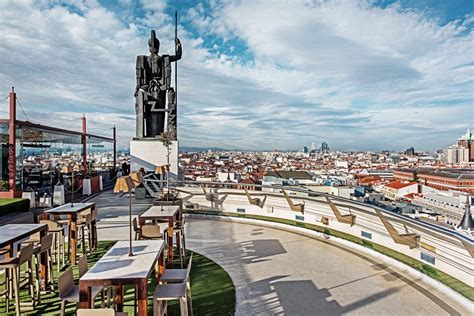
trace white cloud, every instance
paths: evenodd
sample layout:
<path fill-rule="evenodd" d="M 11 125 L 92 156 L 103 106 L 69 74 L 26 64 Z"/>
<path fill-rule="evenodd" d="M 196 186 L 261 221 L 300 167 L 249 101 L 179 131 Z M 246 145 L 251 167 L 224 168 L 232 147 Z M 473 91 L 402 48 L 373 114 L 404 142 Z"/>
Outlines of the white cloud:
<path fill-rule="evenodd" d="M 183 145 L 263 149 L 300 147 L 310 142 L 327 140 L 333 147 L 368 148 L 403 148 L 411 146 L 434 149 L 449 144 L 474 121 L 472 76 L 474 58 L 472 16 L 442 25 L 423 13 L 393 5 L 383 9 L 373 6 L 371 1 L 288 1 L 276 2 L 243 0 L 230 2 L 213 1 L 207 4 L 198 3 L 182 17 L 182 22 L 191 22 L 193 29 L 178 28 L 184 50 L 183 59 L 179 64 L 179 136 Z M 95 1 L 70 0 L 65 6 L 63 1 L 18 1 L 10 3 L 0 2 L 0 54 L 2 61 L 0 72 L 0 87 L 5 95 L 13 84 L 26 110 L 35 119 L 42 121 L 45 111 L 54 112 L 58 122 L 72 115 L 87 112 L 91 129 L 107 131 L 113 123 L 117 124 L 121 144 L 126 144 L 134 131 L 134 114 L 135 56 L 148 53 L 146 42 L 150 27 L 156 27 L 163 53 L 173 53 L 174 18 L 166 15 L 167 3 L 163 1 L 140 1 L 145 15 L 129 19 L 130 9 L 124 17 L 103 7 Z M 243 57 L 243 52 L 251 56 L 250 60 Z M 131 5 L 126 0 L 121 5 Z"/>

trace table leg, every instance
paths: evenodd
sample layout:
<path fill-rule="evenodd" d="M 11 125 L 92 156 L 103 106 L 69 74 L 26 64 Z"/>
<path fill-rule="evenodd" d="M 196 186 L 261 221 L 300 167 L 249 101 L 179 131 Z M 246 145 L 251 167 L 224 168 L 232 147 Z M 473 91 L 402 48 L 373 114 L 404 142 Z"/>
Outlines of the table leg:
<path fill-rule="evenodd" d="M 10 269 L 6 269 L 5 272 L 5 278 L 7 294 L 7 304 L 9 304 L 9 302 L 8 300 L 13 298 L 13 287 L 12 289 L 11 284 L 8 280 L 12 277 L 10 274 Z M 11 258 L 13 257 L 13 253 L 14 247 L 12 243 L 11 245 L 7 246 L 9 247 L 9 251 L 4 255 L 6 259 Z"/>
<path fill-rule="evenodd" d="M 138 316 L 144 316 L 148 315 L 148 297 L 147 299 L 148 289 L 147 291 L 148 280 L 147 279 L 143 279 L 138 282 L 137 291 Z"/>
<path fill-rule="evenodd" d="M 165 268 L 164 263 L 164 251 L 162 251 L 159 256 L 157 264 L 155 266 L 155 274 L 157 282 L 158 282 L 161 276 L 164 272 Z"/>
<path fill-rule="evenodd" d="M 41 284 L 41 289 L 43 290 L 47 290 L 47 288 L 50 282 L 49 278 L 48 280 L 49 274 L 49 263 L 48 265 L 49 259 L 49 255 L 48 251 L 45 251 L 41 253 L 40 258 L 40 264 Z M 47 233 L 47 229 L 40 232 L 40 238 L 44 237 Z"/>
<path fill-rule="evenodd" d="M 124 289 L 123 285 L 116 285 L 116 295 L 115 302 L 116 300 L 117 311 L 122 312 L 123 310 L 123 303 L 124 293 Z"/>
<path fill-rule="evenodd" d="M 173 238 L 174 234 L 173 230 L 174 222 L 172 216 L 169 220 L 168 229 L 168 267 L 172 267 L 173 265 Z"/>
<path fill-rule="evenodd" d="M 91 221 L 91 226 L 92 244 L 91 249 L 92 249 L 96 250 L 98 245 L 97 234 L 97 230 L 96 219 L 95 219 Z M 93 206 L 91 210 L 91 212 L 95 210 L 95 206 Z"/>
<path fill-rule="evenodd" d="M 91 226 L 92 240 L 92 249 L 96 250 L 98 246 L 97 233 L 97 225 L 95 220 L 91 222 Z"/>
<path fill-rule="evenodd" d="M 79 308 L 90 309 L 91 307 L 91 287 L 90 287 L 84 282 L 79 282 L 79 300 L 80 298 L 79 304 Z"/>
<path fill-rule="evenodd" d="M 70 229 L 69 231 L 70 249 L 71 257 L 70 255 L 71 266 L 75 266 L 76 262 L 77 248 L 77 216 L 73 215 L 69 215 L 70 219 Z"/>

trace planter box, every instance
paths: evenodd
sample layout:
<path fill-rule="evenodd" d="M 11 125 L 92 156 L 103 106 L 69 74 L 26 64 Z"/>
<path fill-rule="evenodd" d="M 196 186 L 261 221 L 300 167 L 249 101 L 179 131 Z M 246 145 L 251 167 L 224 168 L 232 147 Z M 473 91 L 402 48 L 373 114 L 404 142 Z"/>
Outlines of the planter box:
<path fill-rule="evenodd" d="M 23 192 L 22 194 L 22 198 L 27 199 L 29 199 L 30 203 L 30 208 L 35 208 L 36 206 L 36 199 L 35 192 Z"/>
<path fill-rule="evenodd" d="M 93 193 L 97 193 L 101 191 L 100 186 L 100 177 L 99 175 L 90 178 L 91 188 L 91 192 Z"/>

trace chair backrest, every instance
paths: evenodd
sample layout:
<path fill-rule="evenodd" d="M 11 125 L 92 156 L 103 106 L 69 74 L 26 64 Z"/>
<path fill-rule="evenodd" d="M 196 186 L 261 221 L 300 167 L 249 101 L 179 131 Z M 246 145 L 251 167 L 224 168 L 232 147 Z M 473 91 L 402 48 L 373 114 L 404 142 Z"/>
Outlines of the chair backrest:
<path fill-rule="evenodd" d="M 19 263 L 22 264 L 26 262 L 31 259 L 32 255 L 33 255 L 34 245 L 31 243 L 21 249 L 19 257 Z"/>
<path fill-rule="evenodd" d="M 186 276 L 186 280 L 184 281 L 188 281 L 189 279 L 192 266 L 192 264 L 193 252 L 190 257 L 189 262 L 187 267 Z"/>
<path fill-rule="evenodd" d="M 160 232 L 160 228 L 158 225 L 154 224 L 146 224 L 141 226 L 141 234 L 143 238 L 158 238 L 162 237 Z"/>
<path fill-rule="evenodd" d="M 62 228 L 58 223 L 52 220 L 40 220 L 40 223 L 43 224 L 47 224 L 48 226 L 48 231 L 53 232 L 61 230 Z"/>
<path fill-rule="evenodd" d="M 68 268 L 64 273 L 60 275 L 58 279 L 58 283 L 59 297 L 62 298 L 67 296 L 70 291 L 74 288 L 74 281 L 72 268 Z"/>
<path fill-rule="evenodd" d="M 105 308 L 103 309 L 78 309 L 77 312 L 77 316 L 113 316 L 116 314 L 115 313 L 114 309 L 110 308 Z"/>
<path fill-rule="evenodd" d="M 138 228 L 138 224 L 136 216 L 135 219 L 134 217 L 132 221 L 133 223 L 133 228 L 136 233 L 139 229 Z"/>
<path fill-rule="evenodd" d="M 53 241 L 53 234 L 49 234 L 41 238 L 40 244 L 41 244 L 40 252 L 43 252 L 48 250 L 52 247 Z"/>
<path fill-rule="evenodd" d="M 88 264 L 87 255 L 85 255 L 81 257 L 78 262 L 78 268 L 79 278 L 81 278 L 88 270 Z"/>

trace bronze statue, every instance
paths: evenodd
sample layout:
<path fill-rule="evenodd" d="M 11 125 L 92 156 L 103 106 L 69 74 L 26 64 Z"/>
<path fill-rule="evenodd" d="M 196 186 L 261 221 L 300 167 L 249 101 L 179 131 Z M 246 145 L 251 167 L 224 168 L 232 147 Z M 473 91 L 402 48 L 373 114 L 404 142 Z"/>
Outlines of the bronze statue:
<path fill-rule="evenodd" d="M 150 55 L 148 56 L 143 55 L 137 56 L 136 67 L 136 77 L 137 83 L 135 91 L 136 103 L 136 114 L 137 118 L 136 127 L 136 138 L 158 137 L 167 129 L 172 129 L 176 130 L 176 109 L 175 94 L 173 88 L 171 88 L 171 63 L 181 59 L 182 55 L 182 49 L 180 40 L 175 37 L 176 55 L 158 55 L 160 43 L 153 29 L 148 43 Z M 166 105 L 166 98 L 168 94 L 168 108 Z"/>

